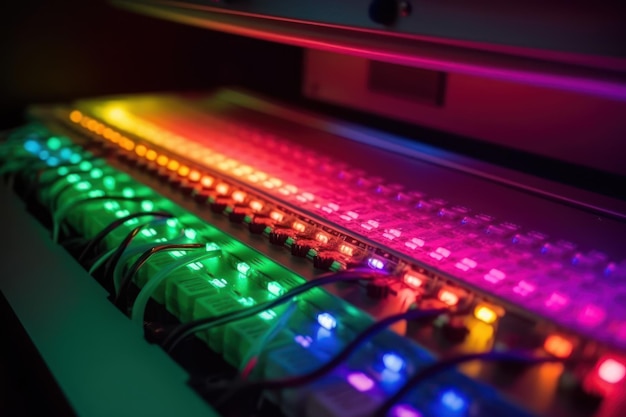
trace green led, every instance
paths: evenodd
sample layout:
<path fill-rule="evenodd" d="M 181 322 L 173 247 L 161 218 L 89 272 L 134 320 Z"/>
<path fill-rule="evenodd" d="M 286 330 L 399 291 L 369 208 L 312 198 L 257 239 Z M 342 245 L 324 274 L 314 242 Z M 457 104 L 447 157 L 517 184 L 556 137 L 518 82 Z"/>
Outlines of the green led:
<path fill-rule="evenodd" d="M 103 171 L 99 168 L 95 168 L 91 171 L 90 175 L 92 178 L 97 179 L 102 177 L 103 175 Z"/>
<path fill-rule="evenodd" d="M 111 190 L 112 190 L 115 188 L 116 184 L 116 179 L 111 176 L 107 176 L 103 178 L 103 186 L 108 189 Z"/>
<path fill-rule="evenodd" d="M 170 254 L 172 257 L 177 258 L 184 256 L 185 252 L 181 251 L 171 251 Z"/>
<path fill-rule="evenodd" d="M 133 198 L 135 195 L 135 191 L 131 188 L 127 187 L 122 190 L 122 195 L 127 198 Z"/>
<path fill-rule="evenodd" d="M 239 262 L 238 264 L 237 262 L 236 268 L 241 274 L 246 275 L 248 274 L 251 268 L 247 263 L 243 262 Z"/>
<path fill-rule="evenodd" d="M 83 171 L 88 171 L 92 169 L 93 167 L 92 163 L 88 161 L 82 161 L 79 165 L 79 169 L 80 169 Z"/>
<path fill-rule="evenodd" d="M 75 183 L 79 181 L 80 181 L 81 178 L 80 175 L 76 174 L 71 174 L 66 177 L 66 178 L 69 183 Z"/>
<path fill-rule="evenodd" d="M 272 310 L 266 310 L 259 314 L 259 318 L 260 317 L 264 320 L 271 320 L 276 317 L 276 313 Z"/>
<path fill-rule="evenodd" d="M 104 208 L 107 210 L 112 211 L 117 210 L 121 207 L 119 203 L 115 201 L 106 201 L 104 204 Z"/>
<path fill-rule="evenodd" d="M 178 220 L 174 218 L 169 218 L 166 222 L 167 226 L 170 227 L 177 227 L 178 223 Z"/>
<path fill-rule="evenodd" d="M 148 229 L 143 229 L 141 232 L 143 236 L 150 237 L 154 236 L 158 233 L 157 232 L 155 229 L 151 228 L 146 228 Z"/>
<path fill-rule="evenodd" d="M 247 307 L 249 307 L 255 304 L 255 300 L 250 297 L 242 297 L 237 300 L 240 304 L 241 304 Z"/>
<path fill-rule="evenodd" d="M 211 280 L 208 282 L 218 288 L 225 288 L 227 284 L 227 282 L 225 279 L 221 278 L 222 279 L 215 278 Z"/>
<path fill-rule="evenodd" d="M 285 290 L 278 282 L 274 281 L 268 283 L 267 288 L 269 292 L 275 296 L 279 296 L 285 292 Z"/>
<path fill-rule="evenodd" d="M 56 137 L 52 137 L 48 139 L 47 144 L 48 148 L 52 150 L 57 150 L 61 148 L 62 143 L 60 139 Z"/>
<path fill-rule="evenodd" d="M 206 251 L 209 252 L 221 249 L 219 245 L 213 242 L 211 242 L 206 244 Z"/>
<path fill-rule="evenodd" d="M 57 174 L 61 176 L 64 176 L 68 174 L 69 173 L 69 169 L 66 167 L 64 166 L 57 169 Z"/>
<path fill-rule="evenodd" d="M 130 213 L 129 211 L 125 209 L 120 209 L 122 210 L 117 210 L 115 213 L 115 215 L 117 218 L 121 218 L 129 215 Z"/>
<path fill-rule="evenodd" d="M 77 190 L 82 191 L 84 191 L 89 190 L 91 187 L 91 183 L 90 183 L 87 181 L 82 181 L 78 183 L 73 187 Z"/>
<path fill-rule="evenodd" d="M 104 196 L 106 194 L 101 190 L 92 190 L 87 194 L 89 198 L 95 198 Z"/>
<path fill-rule="evenodd" d="M 79 153 L 73 153 L 69 158 L 69 162 L 75 164 L 79 163 L 82 159 L 81 155 L 77 154 Z"/>
<path fill-rule="evenodd" d="M 187 266 L 189 269 L 197 271 L 202 269 L 203 268 L 203 264 L 199 262 L 195 262 L 187 265 Z"/>
<path fill-rule="evenodd" d="M 197 236 L 197 232 L 193 229 L 186 229 L 184 233 L 187 238 L 191 240 L 194 240 Z"/>
<path fill-rule="evenodd" d="M 148 200 L 145 200 L 141 202 L 141 209 L 148 212 L 153 210 L 154 208 L 154 204 L 152 201 Z"/>
<path fill-rule="evenodd" d="M 131 226 L 139 223 L 139 219 L 135 218 L 131 219 L 130 219 L 125 222 L 124 221 L 124 225 L 129 226 Z"/>

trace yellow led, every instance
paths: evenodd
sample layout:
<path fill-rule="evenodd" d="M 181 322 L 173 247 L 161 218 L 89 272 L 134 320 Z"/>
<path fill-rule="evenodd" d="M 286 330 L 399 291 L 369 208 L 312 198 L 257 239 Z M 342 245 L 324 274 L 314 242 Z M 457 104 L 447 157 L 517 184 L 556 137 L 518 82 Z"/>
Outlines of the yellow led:
<path fill-rule="evenodd" d="M 75 123 L 79 123 L 82 120 L 83 116 L 81 112 L 77 110 L 73 110 L 70 114 L 69 117 L 71 121 Z"/>
<path fill-rule="evenodd" d="M 231 198 L 235 201 L 239 203 L 243 203 L 245 199 L 247 194 L 244 192 L 239 190 L 232 193 Z"/>
<path fill-rule="evenodd" d="M 214 178 L 210 176 L 206 175 L 202 177 L 200 181 L 201 185 L 206 188 L 210 188 L 214 182 Z"/>
<path fill-rule="evenodd" d="M 102 135 L 105 129 L 105 127 L 103 124 L 99 123 L 97 123 L 94 130 L 96 134 L 101 135 Z"/>
<path fill-rule="evenodd" d="M 192 170 L 189 174 L 188 179 L 193 182 L 198 182 L 201 178 L 201 174 L 200 172 L 196 170 Z"/>
<path fill-rule="evenodd" d="M 167 165 L 167 169 L 168 169 L 171 171 L 177 171 L 180 165 L 180 163 L 176 160 L 170 160 Z"/>
<path fill-rule="evenodd" d="M 228 184 L 222 183 L 221 183 L 216 186 L 216 190 L 219 194 L 226 195 L 228 192 L 230 188 Z"/>
<path fill-rule="evenodd" d="M 354 249 L 353 247 L 346 244 L 341 244 L 338 251 L 345 255 L 349 256 L 353 256 L 354 254 Z"/>
<path fill-rule="evenodd" d="M 489 324 L 493 324 L 498 319 L 499 315 L 492 307 L 485 304 L 480 304 L 475 307 L 474 312 L 474 316 L 479 320 L 485 323 Z"/>
<path fill-rule="evenodd" d="M 259 201 L 255 201 L 257 200 L 250 202 L 250 206 L 254 211 L 258 211 L 257 212 L 262 210 L 264 205 Z"/>
<path fill-rule="evenodd" d="M 113 134 L 111 136 L 110 141 L 113 143 L 118 143 L 121 139 L 121 135 L 117 132 L 113 132 Z"/>
<path fill-rule="evenodd" d="M 277 211 L 272 211 L 270 214 L 270 218 L 278 222 L 282 222 L 284 218 L 284 214 Z"/>
<path fill-rule="evenodd" d="M 303 232 L 306 230 L 306 226 L 302 223 L 297 221 L 292 224 L 292 228 L 297 231 L 299 232 Z"/>
<path fill-rule="evenodd" d="M 152 161 L 156 160 L 157 156 L 157 152 L 151 149 L 147 150 L 147 151 L 145 156 L 147 160 Z"/>
<path fill-rule="evenodd" d="M 319 232 L 315 235 L 315 239 L 319 241 L 320 242 L 325 244 L 329 242 L 329 236 L 321 232 Z"/>
<path fill-rule="evenodd" d="M 89 119 L 87 123 L 87 129 L 92 130 L 90 131 L 95 131 L 96 128 L 98 124 L 98 122 L 92 119 Z"/>
<path fill-rule="evenodd" d="M 147 151 L 147 147 L 143 145 L 140 144 L 135 148 L 135 152 L 138 156 L 143 157 L 146 155 Z"/>
<path fill-rule="evenodd" d="M 168 163 L 169 159 L 167 156 L 163 155 L 159 155 L 156 160 L 157 164 L 160 166 L 166 166 Z"/>
<path fill-rule="evenodd" d="M 190 168 L 187 166 L 183 165 L 179 167 L 178 171 L 178 175 L 182 176 L 184 177 L 188 175 L 190 171 Z"/>
<path fill-rule="evenodd" d="M 105 128 L 104 132 L 103 130 L 103 135 L 107 140 L 111 140 L 112 136 L 113 136 L 114 132 L 113 130 L 109 128 Z"/>

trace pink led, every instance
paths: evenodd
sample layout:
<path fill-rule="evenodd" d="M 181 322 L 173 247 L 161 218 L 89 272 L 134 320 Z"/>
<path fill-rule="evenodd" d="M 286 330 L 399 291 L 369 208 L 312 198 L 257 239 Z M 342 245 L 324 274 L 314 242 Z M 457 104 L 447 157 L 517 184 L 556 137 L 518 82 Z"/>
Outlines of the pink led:
<path fill-rule="evenodd" d="M 367 223 L 361 223 L 361 225 L 360 226 L 365 229 L 369 231 L 370 231 L 374 228 L 372 226 Z"/>
<path fill-rule="evenodd" d="M 569 302 L 569 299 L 565 296 L 561 294 L 555 292 L 550 295 L 550 297 L 545 301 L 545 306 L 553 310 L 559 310 L 566 306 Z"/>
<path fill-rule="evenodd" d="M 389 240 L 392 240 L 396 238 L 396 236 L 390 233 L 383 233 L 383 237 Z M 362 226 L 363 228 L 363 225 Z"/>
<path fill-rule="evenodd" d="M 390 415 L 392 417 L 422 417 L 422 414 L 420 413 L 412 407 L 404 404 L 399 405 L 395 406 L 391 409 Z"/>
<path fill-rule="evenodd" d="M 360 392 L 370 391 L 374 386 L 374 381 L 363 373 L 359 372 L 355 372 L 348 375 L 347 380 L 354 388 Z"/>
<path fill-rule="evenodd" d="M 359 214 L 353 211 L 348 211 L 346 214 L 353 219 L 357 219 L 359 216 Z"/>
<path fill-rule="evenodd" d="M 626 366 L 622 363 L 614 359 L 609 358 L 601 362 L 597 370 L 598 377 L 606 382 L 611 384 L 615 384 L 623 380 L 626 375 Z"/>
<path fill-rule="evenodd" d="M 514 292 L 525 297 L 526 296 L 532 293 L 536 290 L 536 286 L 533 284 L 526 281 L 522 280 L 513 289 Z"/>
<path fill-rule="evenodd" d="M 578 315 L 578 322 L 586 326 L 596 326 L 603 322 L 606 316 L 604 309 L 593 305 L 586 305 L 581 311 Z"/>
<path fill-rule="evenodd" d="M 338 211 L 340 207 L 339 206 L 338 204 L 334 203 L 328 203 L 327 206 L 328 207 L 332 210 L 334 211 Z"/>
<path fill-rule="evenodd" d="M 378 228 L 380 224 L 379 223 L 378 221 L 373 220 L 369 220 L 366 222 L 374 228 Z"/>
<path fill-rule="evenodd" d="M 462 263 L 472 269 L 477 267 L 477 262 L 469 258 L 465 258 L 461 260 L 461 264 Z"/>
<path fill-rule="evenodd" d="M 450 256 L 451 252 L 447 249 L 442 247 L 438 247 L 435 252 L 446 258 Z"/>
<path fill-rule="evenodd" d="M 416 238 L 412 238 L 411 241 L 412 242 L 419 247 L 423 247 L 425 245 L 425 241 L 422 239 Z"/>
<path fill-rule="evenodd" d="M 444 257 L 440 254 L 436 252 L 432 252 L 428 255 L 432 258 L 437 260 L 438 261 L 442 260 Z"/>
<path fill-rule="evenodd" d="M 485 280 L 494 284 L 498 284 L 499 283 L 506 278 L 506 274 L 503 272 L 497 269 L 491 269 L 488 273 L 483 276 Z"/>
<path fill-rule="evenodd" d="M 456 268 L 461 270 L 465 272 L 467 272 L 470 268 L 466 265 L 460 262 L 457 262 L 455 265 Z"/>

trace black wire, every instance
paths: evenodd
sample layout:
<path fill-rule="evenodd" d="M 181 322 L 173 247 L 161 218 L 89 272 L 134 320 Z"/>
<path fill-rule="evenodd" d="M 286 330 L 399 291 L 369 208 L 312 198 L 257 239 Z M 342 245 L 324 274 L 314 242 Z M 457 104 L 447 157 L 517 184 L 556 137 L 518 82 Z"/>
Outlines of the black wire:
<path fill-rule="evenodd" d="M 121 300 L 123 299 L 122 295 L 126 292 L 132 281 L 133 277 L 144 264 L 148 261 L 150 257 L 159 252 L 173 250 L 184 250 L 206 248 L 206 244 L 202 243 L 192 243 L 188 244 L 169 244 L 159 245 L 149 249 L 142 254 L 125 274 L 121 281 L 119 291 L 114 300 L 115 305 L 121 308 Z"/>
<path fill-rule="evenodd" d="M 204 330 L 218 324 L 213 324 L 219 320 L 226 320 L 229 322 L 252 316 L 287 302 L 292 298 L 302 293 L 314 288 L 338 282 L 348 282 L 380 278 L 381 273 L 375 273 L 371 270 L 348 270 L 341 273 L 331 273 L 320 276 L 299 286 L 292 289 L 281 296 L 267 302 L 242 309 L 222 314 L 218 316 L 199 319 L 179 325 L 170 332 L 161 345 L 170 353 L 183 339 L 198 331 Z"/>
<path fill-rule="evenodd" d="M 133 213 L 118 219 L 112 222 L 104 228 L 95 236 L 91 239 L 89 241 L 77 259 L 80 264 L 89 251 L 97 245 L 116 229 L 121 226 L 127 221 L 138 217 L 151 216 L 165 218 L 171 218 L 175 216 L 170 213 L 159 211 L 143 211 L 141 212 Z M 140 226 L 135 234 L 136 235 L 143 226 Z"/>
<path fill-rule="evenodd" d="M 428 317 L 435 317 L 448 312 L 448 309 L 431 309 L 427 310 L 412 310 L 387 317 L 371 325 L 361 332 L 356 337 L 328 362 L 316 369 L 305 374 L 280 379 L 255 381 L 247 381 L 237 384 L 219 400 L 223 403 L 231 397 L 241 391 L 251 389 L 272 390 L 286 388 L 293 388 L 310 383 L 322 377 L 331 372 L 342 363 L 348 359 L 358 348 L 384 330 L 389 326 L 400 321 L 422 319 Z"/>
<path fill-rule="evenodd" d="M 554 357 L 539 357 L 523 352 L 501 352 L 491 351 L 489 352 L 461 355 L 447 359 L 441 360 L 423 368 L 408 379 L 402 387 L 379 407 L 372 417 L 386 417 L 388 413 L 394 405 L 404 398 L 414 387 L 441 372 L 460 364 L 476 360 L 492 362 L 494 361 L 518 363 L 532 365 L 550 362 L 563 362 L 565 359 Z"/>

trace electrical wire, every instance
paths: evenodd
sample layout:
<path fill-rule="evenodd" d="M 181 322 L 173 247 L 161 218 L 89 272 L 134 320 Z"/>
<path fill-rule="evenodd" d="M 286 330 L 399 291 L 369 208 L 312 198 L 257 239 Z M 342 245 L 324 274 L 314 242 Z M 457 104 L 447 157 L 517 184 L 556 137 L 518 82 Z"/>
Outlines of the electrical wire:
<path fill-rule="evenodd" d="M 209 250 L 206 245 L 206 251 L 199 254 L 193 253 L 180 259 L 175 262 L 169 264 L 154 275 L 149 280 L 141 289 L 133 305 L 131 313 L 131 320 L 141 325 L 143 325 L 146 306 L 152 294 L 159 285 L 172 273 L 176 270 L 187 265 L 204 260 L 221 256 L 222 252 L 221 249 L 215 249 Z"/>
<path fill-rule="evenodd" d="M 394 323 L 405 320 L 416 320 L 428 317 L 435 317 L 449 312 L 449 309 L 440 309 L 418 310 L 416 309 L 386 317 L 371 325 L 360 333 L 337 354 L 330 360 L 316 369 L 307 373 L 295 376 L 272 380 L 250 381 L 243 381 L 232 383 L 231 389 L 224 395 L 220 399 L 219 403 L 224 403 L 239 392 L 250 389 L 273 390 L 287 388 L 293 388 L 308 384 L 326 375 L 331 372 L 350 357 L 357 349 Z"/>
<path fill-rule="evenodd" d="M 190 243 L 186 244 L 166 244 L 154 246 L 142 254 L 125 274 L 120 284 L 119 292 L 117 292 L 114 300 L 115 306 L 122 307 L 121 302 L 122 296 L 128 288 L 133 278 L 140 268 L 154 255 L 163 251 L 180 250 L 188 250 L 192 249 L 205 248 L 207 244 L 201 243 Z"/>
<path fill-rule="evenodd" d="M 419 384 L 432 377 L 457 365 L 464 363 L 473 361 L 494 362 L 509 362 L 521 364 L 534 365 L 550 362 L 563 362 L 565 359 L 549 356 L 542 357 L 534 356 L 527 352 L 505 352 L 489 351 L 491 352 L 476 353 L 461 355 L 438 361 L 421 369 L 408 379 L 402 387 L 394 394 L 385 401 L 374 413 L 373 417 L 386 417 L 388 413 L 394 405 L 400 401 L 413 389 Z"/>
<path fill-rule="evenodd" d="M 374 272 L 370 269 L 356 269 L 354 270 L 349 270 L 339 273 L 332 273 L 323 275 L 294 288 L 282 295 L 270 301 L 213 317 L 199 319 L 179 325 L 170 332 L 163 343 L 163 347 L 170 353 L 182 340 L 198 331 L 222 325 L 258 314 L 264 311 L 287 302 L 292 298 L 305 292 L 318 287 L 339 282 L 351 282 L 365 280 L 370 280 L 381 277 L 381 272 Z"/>

